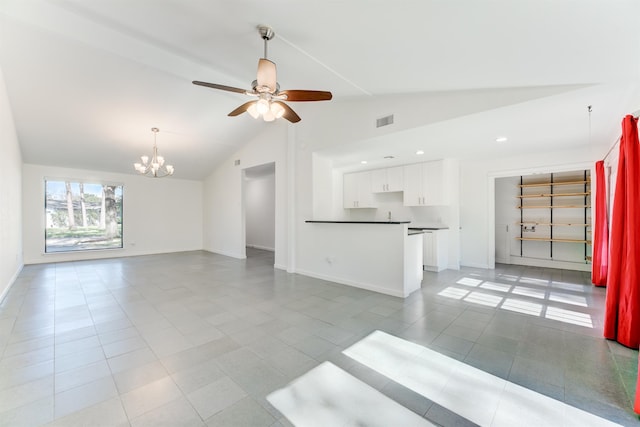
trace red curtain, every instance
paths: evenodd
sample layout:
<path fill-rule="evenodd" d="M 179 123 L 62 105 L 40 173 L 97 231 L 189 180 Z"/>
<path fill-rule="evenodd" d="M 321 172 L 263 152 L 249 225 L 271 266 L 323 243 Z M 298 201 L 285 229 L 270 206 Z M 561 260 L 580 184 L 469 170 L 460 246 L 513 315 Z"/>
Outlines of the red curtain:
<path fill-rule="evenodd" d="M 592 274 L 592 283 L 597 286 L 605 286 L 607 281 L 608 261 L 608 250 L 609 228 L 607 214 L 607 206 L 604 161 L 600 160 L 595 165 L 596 185 L 595 206 L 594 232 L 593 239 Z"/>
<path fill-rule="evenodd" d="M 613 207 L 610 247 L 609 272 L 608 271 L 604 329 L 605 338 L 616 340 L 625 346 L 638 349 L 640 342 L 640 286 L 638 272 L 640 249 L 640 186 L 638 182 L 640 178 L 640 160 L 638 152 L 638 136 L 637 119 L 628 114 L 622 121 L 622 133 L 620 141 L 617 176 Z"/>
<path fill-rule="evenodd" d="M 609 269 L 608 273 L 604 327 L 604 337 L 615 340 L 628 347 L 638 349 L 640 342 L 640 288 L 638 267 L 640 263 L 640 185 L 638 181 L 640 177 L 638 150 L 638 136 L 637 119 L 628 114 L 623 120 L 619 151 L 619 159 L 613 207 L 610 247 Z"/>

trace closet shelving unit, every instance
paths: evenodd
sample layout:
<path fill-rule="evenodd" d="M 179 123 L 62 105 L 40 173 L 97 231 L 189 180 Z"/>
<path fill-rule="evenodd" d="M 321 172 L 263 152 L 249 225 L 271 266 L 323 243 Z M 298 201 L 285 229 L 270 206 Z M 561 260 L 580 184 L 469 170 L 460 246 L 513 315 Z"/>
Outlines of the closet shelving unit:
<path fill-rule="evenodd" d="M 520 234 L 516 239 L 520 241 L 520 257 L 525 256 L 523 242 L 527 241 L 548 243 L 549 259 L 554 259 L 554 244 L 561 243 L 572 243 L 582 245 L 584 249 L 584 262 L 589 263 L 591 260 L 589 247 L 591 243 L 591 224 L 590 205 L 591 195 L 589 170 L 584 170 L 568 177 L 565 173 L 559 179 L 552 174 L 547 174 L 548 180 L 537 179 L 536 182 L 527 182 L 523 176 L 520 177 L 518 203 L 517 208 L 520 212 L 520 221 L 516 223 L 520 228 Z M 533 236 L 537 227 L 543 228 L 542 236 Z M 530 212 L 537 212 L 538 216 L 529 214 Z M 558 210 L 565 211 L 561 215 Z"/>

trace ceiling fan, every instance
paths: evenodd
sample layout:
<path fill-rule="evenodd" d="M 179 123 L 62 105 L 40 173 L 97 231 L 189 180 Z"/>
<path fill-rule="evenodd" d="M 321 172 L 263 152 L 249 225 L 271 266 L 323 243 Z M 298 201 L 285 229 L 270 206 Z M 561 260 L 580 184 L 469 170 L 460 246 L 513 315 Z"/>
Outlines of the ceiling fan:
<path fill-rule="evenodd" d="M 332 92 L 309 90 L 280 90 L 276 75 L 276 64 L 267 58 L 267 42 L 276 35 L 270 27 L 259 25 L 258 30 L 261 37 L 264 41 L 264 58 L 259 59 L 257 74 L 257 79 L 252 82 L 252 89 L 248 90 L 217 84 L 198 81 L 193 81 L 193 84 L 221 90 L 245 94 L 258 99 L 247 102 L 230 112 L 227 116 L 236 116 L 247 112 L 255 118 L 262 116 L 265 121 L 271 121 L 282 117 L 294 124 L 302 119 L 283 101 L 296 102 L 332 100 Z"/>

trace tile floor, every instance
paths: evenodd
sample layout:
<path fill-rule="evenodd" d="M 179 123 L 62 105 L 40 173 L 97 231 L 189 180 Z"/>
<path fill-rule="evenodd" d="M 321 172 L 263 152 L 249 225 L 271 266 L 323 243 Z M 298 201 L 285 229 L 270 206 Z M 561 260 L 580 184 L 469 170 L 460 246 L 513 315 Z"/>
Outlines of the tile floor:
<path fill-rule="evenodd" d="M 127 258 L 26 266 L 0 306 L 0 425 L 219 426 L 287 426 L 292 424 L 265 398 L 326 361 L 432 423 L 447 426 L 476 425 L 460 415 L 345 355 L 343 351 L 378 330 L 420 345 L 492 375 L 622 425 L 638 425 L 638 418 L 630 411 L 639 353 L 601 338 L 605 290 L 590 286 L 588 273 L 504 265 L 492 270 L 469 269 L 425 274 L 422 289 L 404 300 L 277 270 L 270 252 L 248 249 L 249 259 L 238 260 L 202 251 Z M 471 399 L 466 404 L 486 410 Z"/>

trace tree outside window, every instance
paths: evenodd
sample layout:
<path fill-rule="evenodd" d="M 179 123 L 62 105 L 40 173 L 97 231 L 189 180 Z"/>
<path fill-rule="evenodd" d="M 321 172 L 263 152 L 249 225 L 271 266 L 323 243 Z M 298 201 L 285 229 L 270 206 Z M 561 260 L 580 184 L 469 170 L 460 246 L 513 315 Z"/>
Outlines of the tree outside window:
<path fill-rule="evenodd" d="M 49 253 L 103 249 L 115 249 L 123 247 L 122 230 L 122 205 L 123 185 L 99 184 L 83 182 L 45 180 L 45 213 L 46 217 L 45 238 L 45 252 Z"/>

